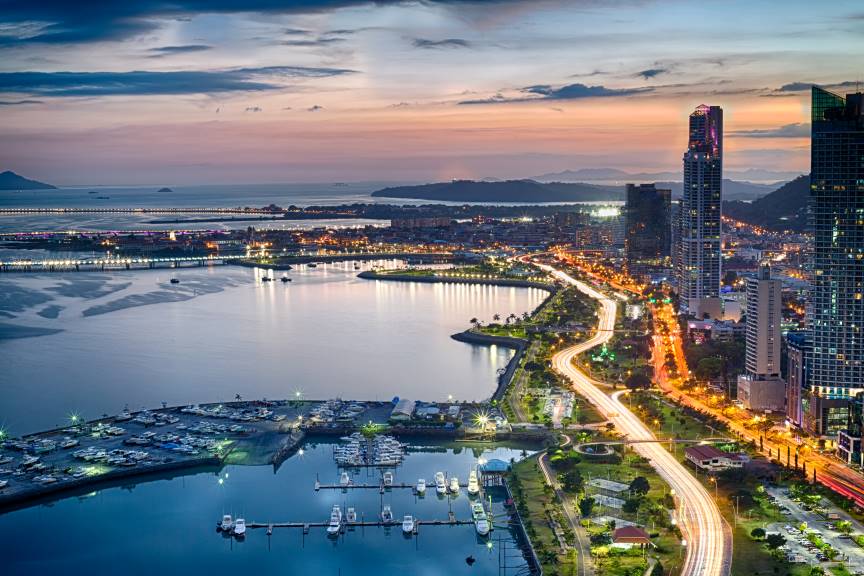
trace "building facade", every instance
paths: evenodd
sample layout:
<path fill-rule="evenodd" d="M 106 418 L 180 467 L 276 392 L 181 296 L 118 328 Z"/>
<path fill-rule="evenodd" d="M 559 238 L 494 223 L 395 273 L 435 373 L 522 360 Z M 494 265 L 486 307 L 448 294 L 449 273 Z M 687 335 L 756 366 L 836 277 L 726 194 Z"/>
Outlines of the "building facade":
<path fill-rule="evenodd" d="M 723 144 L 723 115 L 721 107 L 701 105 L 689 116 L 689 137 L 688 148 L 683 157 L 683 187 L 676 235 L 679 243 L 676 256 L 678 260 L 677 283 L 681 310 L 700 317 L 705 313 L 715 317 L 723 311 L 720 301 L 721 263 L 722 258 L 721 231 L 722 170 Z"/>
<path fill-rule="evenodd" d="M 786 385 L 786 417 L 788 422 L 797 427 L 803 427 L 804 394 L 808 386 L 807 369 L 807 357 L 812 343 L 809 333 L 803 332 L 789 332 L 786 337 L 786 354 L 787 358 Z"/>
<path fill-rule="evenodd" d="M 808 324 L 812 330 L 813 344 L 809 362 L 810 390 L 813 402 L 821 405 L 823 414 L 820 433 L 835 436 L 849 427 L 849 402 L 864 390 L 864 242 L 864 93 L 848 94 L 845 98 L 814 86 L 812 90 L 811 179 L 811 213 L 814 241 Z"/>
<path fill-rule="evenodd" d="M 624 210 L 625 237 L 624 239 L 627 268 L 630 273 L 640 275 L 665 267 L 671 251 L 671 189 L 657 189 L 654 184 L 626 185 L 626 202 Z"/>

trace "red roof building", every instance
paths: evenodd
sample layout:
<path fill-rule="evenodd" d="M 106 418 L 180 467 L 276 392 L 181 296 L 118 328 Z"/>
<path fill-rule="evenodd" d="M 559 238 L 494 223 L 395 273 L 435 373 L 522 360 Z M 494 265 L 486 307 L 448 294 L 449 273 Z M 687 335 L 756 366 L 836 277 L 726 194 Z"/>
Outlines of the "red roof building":
<path fill-rule="evenodd" d="M 634 546 L 644 547 L 649 545 L 653 545 L 648 534 L 642 529 L 636 526 L 624 526 L 614 530 L 612 537 L 613 546 L 621 548 L 630 548 Z"/>

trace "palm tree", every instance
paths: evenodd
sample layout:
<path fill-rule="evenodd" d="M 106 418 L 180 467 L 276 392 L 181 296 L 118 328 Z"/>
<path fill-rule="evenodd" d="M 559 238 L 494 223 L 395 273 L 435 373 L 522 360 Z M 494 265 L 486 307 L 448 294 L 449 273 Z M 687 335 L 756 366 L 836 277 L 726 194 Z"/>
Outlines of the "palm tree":
<path fill-rule="evenodd" d="M 480 324 L 479 319 L 475 317 L 470 320 L 470 324 L 472 324 L 474 328 L 479 328 Z"/>
<path fill-rule="evenodd" d="M 501 317 L 500 314 L 497 313 L 493 315 L 493 321 L 497 322 L 500 321 Z"/>

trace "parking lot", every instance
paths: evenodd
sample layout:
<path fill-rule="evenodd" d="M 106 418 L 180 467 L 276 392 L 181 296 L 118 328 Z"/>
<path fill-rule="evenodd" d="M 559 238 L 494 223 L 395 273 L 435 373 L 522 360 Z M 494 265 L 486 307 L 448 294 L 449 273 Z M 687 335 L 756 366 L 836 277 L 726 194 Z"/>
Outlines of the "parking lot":
<path fill-rule="evenodd" d="M 830 520 L 811 509 L 807 509 L 799 502 L 794 501 L 783 488 L 767 488 L 768 492 L 788 521 L 769 524 L 766 528 L 766 532 L 783 534 L 787 541 L 784 547 L 789 561 L 814 565 L 821 564 L 827 568 L 831 561 L 811 540 L 814 536 L 828 544 L 838 552 L 833 562 L 844 562 L 851 573 L 864 576 L 864 550 L 849 537 L 836 529 L 836 522 L 844 520 L 852 521 L 852 534 L 864 534 L 864 527 L 831 503 L 823 499 L 819 506 L 825 509 Z M 799 528 L 806 524 L 804 531 Z"/>

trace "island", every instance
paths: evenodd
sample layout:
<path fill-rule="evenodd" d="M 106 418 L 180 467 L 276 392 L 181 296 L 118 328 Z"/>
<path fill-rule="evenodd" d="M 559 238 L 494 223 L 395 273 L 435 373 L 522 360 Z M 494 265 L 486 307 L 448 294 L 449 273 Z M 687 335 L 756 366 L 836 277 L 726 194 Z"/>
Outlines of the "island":
<path fill-rule="evenodd" d="M 34 180 L 25 178 L 9 170 L 0 173 L 0 190 L 41 190 L 56 189 L 55 186 Z"/>
<path fill-rule="evenodd" d="M 542 183 L 532 180 L 485 181 L 455 180 L 451 182 L 406 186 L 389 187 L 373 192 L 372 197 L 405 198 L 444 201 L 467 202 L 493 202 L 497 203 L 518 202 L 577 202 L 614 201 L 623 199 L 623 188 L 619 186 L 598 185 L 581 183 Z"/>

